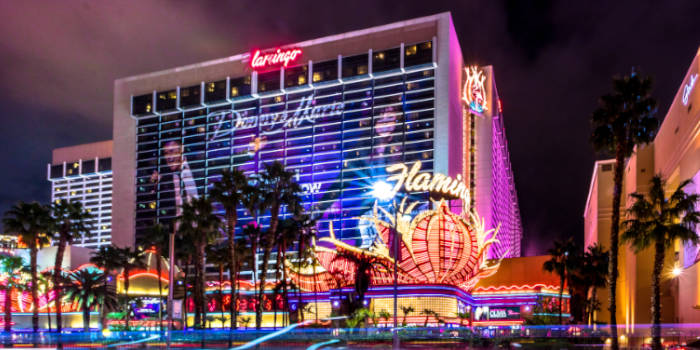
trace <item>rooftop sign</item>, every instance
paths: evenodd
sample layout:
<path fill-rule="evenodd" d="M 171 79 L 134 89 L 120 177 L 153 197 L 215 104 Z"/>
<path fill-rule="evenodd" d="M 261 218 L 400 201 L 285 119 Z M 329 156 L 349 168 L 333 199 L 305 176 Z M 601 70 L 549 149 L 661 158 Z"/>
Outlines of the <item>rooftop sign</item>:
<path fill-rule="evenodd" d="M 280 66 L 287 67 L 292 62 L 302 55 L 302 50 L 297 48 L 292 49 L 277 49 L 276 51 L 264 53 L 259 50 L 254 51 L 251 57 L 250 65 L 254 69 L 262 69 L 275 66 Z"/>

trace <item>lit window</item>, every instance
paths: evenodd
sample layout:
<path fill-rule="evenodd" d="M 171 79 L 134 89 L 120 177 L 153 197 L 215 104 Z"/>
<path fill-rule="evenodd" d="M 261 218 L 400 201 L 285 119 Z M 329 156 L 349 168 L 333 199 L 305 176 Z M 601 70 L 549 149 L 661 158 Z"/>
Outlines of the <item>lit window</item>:
<path fill-rule="evenodd" d="M 71 191 L 71 196 L 73 196 L 77 193 L 75 191 Z"/>
<path fill-rule="evenodd" d="M 306 83 L 306 79 L 305 75 L 300 75 L 298 78 L 298 85 L 302 85 Z"/>
<path fill-rule="evenodd" d="M 156 203 L 154 202 L 150 202 L 149 204 L 149 208 L 151 209 L 155 209 L 156 207 Z"/>
<path fill-rule="evenodd" d="M 314 72 L 313 75 L 312 80 L 313 78 L 313 82 L 317 82 L 321 80 L 321 74 L 318 72 Z"/>
<path fill-rule="evenodd" d="M 366 65 L 362 65 L 357 67 L 357 74 L 360 75 L 367 74 L 367 67 Z"/>
<path fill-rule="evenodd" d="M 92 193 L 92 189 L 87 189 L 87 193 Z"/>
<path fill-rule="evenodd" d="M 408 56 L 413 55 L 417 53 L 417 46 L 415 45 L 413 45 L 406 48 L 406 56 Z"/>
<path fill-rule="evenodd" d="M 211 93 L 215 91 L 215 83 L 209 83 L 207 87 L 207 92 Z"/>
<path fill-rule="evenodd" d="M 276 96 L 275 98 L 275 102 L 278 103 L 282 101 L 282 96 Z"/>
<path fill-rule="evenodd" d="M 239 92 L 237 87 L 232 87 L 231 90 L 231 96 L 238 96 Z"/>
<path fill-rule="evenodd" d="M 150 103 L 146 105 L 146 112 L 151 112 L 152 107 Z"/>
<path fill-rule="evenodd" d="M 197 132 L 202 133 L 206 132 L 205 131 L 205 127 L 201 126 L 197 128 Z"/>
<path fill-rule="evenodd" d="M 72 164 L 73 168 L 78 168 L 79 167 L 79 163 L 77 162 L 76 162 Z"/>
<path fill-rule="evenodd" d="M 378 59 L 382 60 L 386 57 L 385 56 L 383 52 L 381 52 L 377 54 L 376 57 Z"/>
<path fill-rule="evenodd" d="M 176 92 L 172 91 L 171 93 L 170 91 L 168 95 L 169 99 L 174 100 L 178 97 L 177 96 Z"/>

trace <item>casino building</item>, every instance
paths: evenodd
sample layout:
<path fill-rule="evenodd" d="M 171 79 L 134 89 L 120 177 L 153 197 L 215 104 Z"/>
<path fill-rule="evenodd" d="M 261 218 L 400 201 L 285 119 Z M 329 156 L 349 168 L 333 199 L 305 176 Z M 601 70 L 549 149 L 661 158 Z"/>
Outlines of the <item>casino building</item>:
<path fill-rule="evenodd" d="M 473 228 L 465 226 L 460 245 L 472 239 L 467 259 L 472 259 L 477 247 L 484 248 L 480 263 L 521 256 L 522 225 L 493 67 L 465 64 L 450 13 L 443 13 L 267 49 L 255 50 L 215 60 L 119 79 L 114 84 L 113 221 L 113 243 L 122 246 L 134 246 L 136 239 L 156 223 L 172 221 L 184 200 L 206 195 L 223 170 L 235 167 L 253 175 L 275 160 L 283 163 L 304 189 L 303 200 L 306 210 L 318 218 L 319 237 L 326 237 L 326 245 L 344 245 L 366 251 L 376 249 L 378 239 L 388 239 L 385 230 L 365 218 L 375 215 L 374 207 L 391 208 L 393 198 L 405 198 L 412 204 L 407 216 L 416 217 L 426 212 L 467 217 L 475 211 L 485 231 L 498 229 L 497 241 L 480 236 L 478 246 Z M 479 279 L 475 270 L 456 277 L 452 291 L 473 305 L 471 293 Z M 254 220 L 241 208 L 238 217 L 242 224 Z M 542 288 L 525 282 L 533 296 Z M 436 251 L 425 254 L 443 260 L 443 254 Z M 256 219 L 264 226 L 270 221 L 264 215 Z M 445 227 L 437 231 L 438 236 L 446 233 Z M 504 290 L 492 285 L 485 290 Z M 446 265 L 436 261 L 439 270 Z M 412 282 L 435 281 L 417 279 Z"/>

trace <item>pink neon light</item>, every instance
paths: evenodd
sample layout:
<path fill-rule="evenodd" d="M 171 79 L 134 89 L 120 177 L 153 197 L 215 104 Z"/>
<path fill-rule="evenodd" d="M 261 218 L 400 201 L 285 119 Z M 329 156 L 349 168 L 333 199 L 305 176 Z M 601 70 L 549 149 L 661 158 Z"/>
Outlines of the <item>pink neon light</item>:
<path fill-rule="evenodd" d="M 256 50 L 253 54 L 251 59 L 250 64 L 252 68 L 257 69 L 263 68 L 271 66 L 280 65 L 287 67 L 289 63 L 296 60 L 302 53 L 301 49 L 296 48 L 286 50 L 278 49 L 274 52 L 261 54 L 261 50 Z"/>
<path fill-rule="evenodd" d="M 556 286 L 543 284 L 536 284 L 532 285 L 522 285 L 502 286 L 494 287 L 496 286 L 482 287 L 477 287 L 474 292 L 493 291 L 501 291 L 524 290 L 530 290 L 539 288 L 552 289 L 557 289 L 560 287 Z"/>

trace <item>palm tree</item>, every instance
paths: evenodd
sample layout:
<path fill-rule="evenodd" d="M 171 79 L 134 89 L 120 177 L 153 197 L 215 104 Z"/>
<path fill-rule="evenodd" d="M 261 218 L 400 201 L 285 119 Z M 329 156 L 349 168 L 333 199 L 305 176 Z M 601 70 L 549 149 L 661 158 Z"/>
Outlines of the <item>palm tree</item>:
<path fill-rule="evenodd" d="M 589 291 L 590 297 L 587 303 L 587 319 L 589 324 L 592 323 L 595 310 L 600 304 L 597 298 L 597 289 L 607 286 L 608 274 L 609 254 L 601 245 L 596 243 L 588 247 L 586 252 L 584 253 L 583 266 L 584 275 L 589 284 Z"/>
<path fill-rule="evenodd" d="M 159 295 L 158 293 L 159 305 L 159 329 L 164 329 L 162 324 L 163 318 L 162 312 L 163 306 L 163 292 L 161 276 L 162 276 L 162 258 L 164 253 L 167 249 L 169 244 L 169 237 L 171 230 L 170 226 L 158 223 L 148 230 L 144 236 L 140 237 L 139 246 L 148 247 L 148 251 L 152 252 L 155 257 L 156 266 L 156 270 L 158 277 L 158 287 Z"/>
<path fill-rule="evenodd" d="M 305 235 L 306 228 L 305 225 L 307 225 L 309 220 L 308 215 L 302 215 L 297 213 L 296 215 L 282 220 L 279 226 L 277 238 L 277 260 L 276 265 L 278 285 L 280 288 L 282 293 L 283 307 L 284 310 L 288 311 L 288 297 L 288 281 L 286 272 L 287 258 L 287 252 L 293 242 L 299 240 L 301 235 Z"/>
<path fill-rule="evenodd" d="M 225 230 L 227 234 L 228 250 L 229 278 L 231 281 L 231 305 L 236 305 L 237 301 L 237 294 L 234 290 L 235 286 L 234 277 L 238 275 L 235 266 L 236 257 L 235 232 L 238 218 L 237 207 L 242 204 L 244 192 L 248 186 L 248 179 L 243 172 L 235 168 L 231 170 L 223 170 L 220 181 L 216 182 L 210 192 L 210 197 L 221 204 L 224 208 L 226 221 Z M 230 307 L 231 330 L 236 328 L 237 311 L 235 307 Z"/>
<path fill-rule="evenodd" d="M 11 308 L 12 291 L 22 289 L 24 285 L 17 276 L 18 272 L 24 267 L 24 262 L 21 256 L 3 256 L 0 257 L 0 269 L 2 270 L 2 274 L 4 278 L 4 284 L 0 287 L 5 291 L 4 304 L 4 332 L 11 332 L 12 313 Z"/>
<path fill-rule="evenodd" d="M 628 211 L 631 218 L 624 222 L 625 231 L 622 236 L 622 241 L 631 243 L 637 252 L 652 246 L 654 247 L 654 265 L 652 275 L 652 317 L 653 321 L 652 336 L 652 346 L 654 350 L 662 349 L 661 340 L 661 319 L 660 282 L 665 256 L 666 248 L 670 247 L 678 240 L 684 243 L 689 242 L 697 245 L 700 241 L 694 229 L 700 221 L 700 211 L 696 210 L 700 195 L 685 193 L 684 188 L 693 182 L 689 180 L 681 182 L 667 198 L 665 191 L 666 183 L 659 174 L 652 178 L 648 195 L 636 193 L 631 194 L 633 202 Z"/>
<path fill-rule="evenodd" d="M 220 307 L 220 319 L 225 320 L 224 313 L 224 299 L 223 295 L 224 271 L 225 267 L 229 264 L 230 253 L 228 249 L 230 247 L 223 245 L 211 245 L 207 247 L 206 257 L 208 262 L 216 266 L 218 270 L 218 278 L 219 286 L 218 291 L 219 297 L 218 303 Z M 224 326 L 224 321 L 222 321 L 222 329 Z"/>
<path fill-rule="evenodd" d="M 430 316 L 434 316 L 437 320 L 437 314 L 434 310 L 425 308 L 420 314 L 425 316 L 424 327 L 428 327 L 427 326 L 429 319 Z"/>
<path fill-rule="evenodd" d="M 384 269 L 389 270 L 383 259 L 363 251 L 358 253 L 343 250 L 338 252 L 334 259 L 334 260 L 343 259 L 351 262 L 355 266 L 354 277 L 354 287 L 356 296 L 355 300 L 350 302 L 350 313 L 351 313 L 358 309 L 363 307 L 364 303 L 365 295 L 371 284 L 371 277 L 373 272 L 378 269 Z"/>
<path fill-rule="evenodd" d="M 250 265 L 252 268 L 253 279 L 252 283 L 254 288 L 254 294 L 257 301 L 258 299 L 258 294 L 264 293 L 264 288 L 261 284 L 260 291 L 258 291 L 257 282 L 258 278 L 257 274 L 256 257 L 259 245 L 261 239 L 264 234 L 257 223 L 252 222 L 243 226 L 243 235 L 246 239 L 249 246 L 251 250 L 250 261 Z M 256 306 L 256 327 L 257 325 L 257 320 L 258 316 L 257 309 L 261 307 L 258 303 Z"/>
<path fill-rule="evenodd" d="M 108 309 L 114 309 L 118 306 L 116 291 L 108 285 L 106 273 L 86 270 L 80 270 L 70 274 L 71 284 L 66 285 L 66 298 L 81 305 L 83 317 L 83 328 L 85 332 L 89 331 L 90 315 L 90 310 L 98 305 L 103 305 Z"/>
<path fill-rule="evenodd" d="M 316 262 L 313 247 L 317 234 L 316 224 L 316 220 L 305 214 L 297 216 L 296 220 L 298 224 L 297 241 L 297 255 L 296 259 L 298 270 L 311 264 L 315 267 Z M 298 308 L 301 321 L 304 322 L 304 315 L 302 305 L 302 296 L 300 288 L 297 288 Z M 315 300 L 317 294 L 315 290 L 314 291 Z M 314 278 L 316 278 L 316 274 L 314 272 Z"/>
<path fill-rule="evenodd" d="M 88 222 L 94 216 L 86 211 L 83 207 L 81 202 L 62 199 L 51 205 L 52 225 L 52 229 L 58 237 L 57 252 L 55 258 L 53 283 L 54 287 L 55 299 L 59 307 L 56 308 L 56 316 L 57 330 L 60 334 L 62 330 L 62 313 L 60 305 L 61 297 L 61 292 L 60 275 L 66 246 L 71 244 L 74 239 L 90 235 L 91 224 Z"/>
<path fill-rule="evenodd" d="M 264 289 L 270 256 L 278 237 L 278 228 L 280 221 L 280 216 L 282 208 L 286 206 L 289 213 L 297 213 L 301 202 L 299 195 L 302 191 L 300 186 L 294 179 L 295 173 L 290 171 L 286 171 L 283 164 L 278 161 L 269 164 L 265 164 L 264 169 L 255 179 L 262 198 L 262 208 L 269 210 L 270 216 L 269 226 L 267 232 L 268 237 L 261 246 L 263 251 L 260 280 L 261 285 L 261 289 Z M 260 328 L 262 317 L 262 306 L 256 309 L 256 328 Z M 258 295 L 258 304 L 262 305 L 264 292 Z"/>
<path fill-rule="evenodd" d="M 235 252 L 236 260 L 234 261 L 235 267 L 235 275 L 231 279 L 231 308 L 236 309 L 238 303 L 233 300 L 237 301 L 239 298 L 238 280 L 240 280 L 240 274 L 245 264 L 250 262 L 254 254 L 246 245 L 246 238 L 238 238 L 236 245 L 236 254 Z M 234 329 L 237 329 L 237 318 L 235 318 L 230 320 L 235 324 L 233 325 Z M 238 314 L 238 310 L 236 310 L 236 317 Z"/>
<path fill-rule="evenodd" d="M 108 245 L 104 246 L 100 246 L 98 250 L 93 253 L 89 261 L 105 271 L 107 283 L 102 285 L 103 293 L 107 293 L 106 290 L 112 277 L 117 275 L 117 270 L 120 266 L 122 250 L 112 245 Z M 100 305 L 100 324 L 104 330 L 106 327 L 106 318 L 105 305 Z"/>
<path fill-rule="evenodd" d="M 407 324 L 407 315 L 415 311 L 415 309 L 411 306 L 402 306 L 399 308 L 401 308 L 403 315 L 402 325 L 404 328 Z"/>
<path fill-rule="evenodd" d="M 126 314 L 125 319 L 125 329 L 129 330 L 129 324 L 131 307 L 129 294 L 130 280 L 129 278 L 132 271 L 139 269 L 145 269 L 147 266 L 144 257 L 143 252 L 129 247 L 125 247 L 123 248 L 119 248 L 118 264 L 122 269 L 122 276 L 124 283 L 124 299 L 126 303 L 125 310 Z"/>
<path fill-rule="evenodd" d="M 460 321 L 460 326 L 464 326 L 464 321 L 466 320 L 468 321 L 470 317 L 470 313 L 468 312 L 458 312 L 456 315 L 457 319 L 458 317 Z"/>
<path fill-rule="evenodd" d="M 550 259 L 546 261 L 543 266 L 544 270 L 552 273 L 556 273 L 560 278 L 559 299 L 559 320 L 560 324 L 563 324 L 562 313 L 563 292 L 565 283 L 569 275 L 569 271 L 573 264 L 573 258 L 576 248 L 572 237 L 564 241 L 555 240 L 552 248 L 548 249 L 547 253 L 550 255 Z"/>
<path fill-rule="evenodd" d="M 176 235 L 175 240 L 175 259 L 179 262 L 179 266 L 181 266 L 184 274 L 183 279 L 184 301 L 183 314 L 184 312 L 184 328 L 187 329 L 188 325 L 189 300 L 188 293 L 190 286 L 191 275 L 189 276 L 192 264 L 195 248 L 192 244 L 183 237 L 179 235 Z"/>
<path fill-rule="evenodd" d="M 620 218 L 620 209 L 624 166 L 625 159 L 631 155 L 635 147 L 652 141 L 659 123 L 654 117 L 656 102 L 650 95 L 652 84 L 650 77 L 642 77 L 633 71 L 630 75 L 621 78 L 617 77 L 613 79 L 613 92 L 602 96 L 599 102 L 599 106 L 593 113 L 591 119 L 593 129 L 590 139 L 596 151 L 601 151 L 614 155 L 615 159 L 610 246 L 609 282 L 610 288 L 610 315 L 612 346 L 612 350 L 618 350 L 619 346 L 617 333 L 616 304 Z"/>
<path fill-rule="evenodd" d="M 379 319 L 383 319 L 387 325 L 389 320 L 392 316 L 387 310 L 381 309 L 377 314 L 379 318 Z"/>
<path fill-rule="evenodd" d="M 38 285 L 37 258 L 38 249 L 48 243 L 47 233 L 49 229 L 51 221 L 49 209 L 47 206 L 35 202 L 27 203 L 20 201 L 5 213 L 3 220 L 5 232 L 16 235 L 26 244 L 30 251 L 31 290 L 33 307 L 32 324 L 34 333 L 38 332 L 39 325 L 38 304 L 38 294 L 37 289 Z"/>
<path fill-rule="evenodd" d="M 195 286 L 194 290 L 195 296 L 195 327 L 200 328 L 203 326 L 203 320 L 205 316 L 205 278 L 206 274 L 205 267 L 205 249 L 208 244 L 214 243 L 219 236 L 219 229 L 221 224 L 221 220 L 214 212 L 211 200 L 207 198 L 195 198 L 182 205 L 182 214 L 176 219 L 180 222 L 179 232 L 182 237 L 189 240 L 195 248 L 194 254 L 195 270 Z"/>

